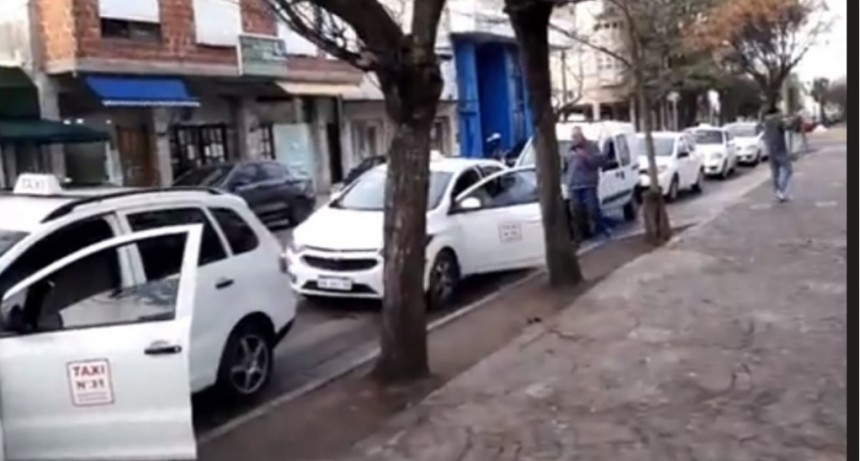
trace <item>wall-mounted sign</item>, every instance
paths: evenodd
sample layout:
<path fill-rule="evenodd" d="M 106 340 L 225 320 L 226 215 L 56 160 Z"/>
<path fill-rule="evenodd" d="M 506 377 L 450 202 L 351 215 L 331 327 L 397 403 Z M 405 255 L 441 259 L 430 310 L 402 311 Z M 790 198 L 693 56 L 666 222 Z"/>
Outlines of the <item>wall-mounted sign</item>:
<path fill-rule="evenodd" d="M 287 76 L 287 53 L 285 43 L 282 39 L 272 36 L 241 34 L 239 38 L 238 49 L 238 58 L 241 76 L 274 77 L 280 78 Z"/>

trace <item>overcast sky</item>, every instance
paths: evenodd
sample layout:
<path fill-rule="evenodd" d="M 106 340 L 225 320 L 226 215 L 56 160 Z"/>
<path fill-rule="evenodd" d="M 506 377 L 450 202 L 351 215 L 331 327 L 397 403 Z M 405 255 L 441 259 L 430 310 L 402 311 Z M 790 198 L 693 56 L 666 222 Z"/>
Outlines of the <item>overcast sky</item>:
<path fill-rule="evenodd" d="M 811 80 L 817 77 L 825 77 L 832 80 L 846 75 L 847 61 L 847 0 L 825 0 L 829 7 L 829 12 L 835 19 L 832 29 L 820 39 L 820 43 L 810 50 L 798 67 L 798 73 L 801 79 L 805 81 Z"/>

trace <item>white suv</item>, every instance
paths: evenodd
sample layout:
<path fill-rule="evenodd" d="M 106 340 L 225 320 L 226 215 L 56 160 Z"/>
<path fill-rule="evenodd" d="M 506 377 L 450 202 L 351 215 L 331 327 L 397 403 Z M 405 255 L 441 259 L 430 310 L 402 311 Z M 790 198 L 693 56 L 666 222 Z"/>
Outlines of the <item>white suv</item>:
<path fill-rule="evenodd" d="M 0 194 L 0 297 L 39 270 L 79 250 L 110 239 L 149 230 L 181 225 L 202 225 L 202 241 L 196 270 L 195 315 L 191 327 L 189 353 L 190 391 L 196 392 L 215 385 L 229 397 L 243 399 L 256 396 L 270 379 L 273 363 L 272 349 L 285 335 L 291 326 L 296 312 L 295 301 L 284 264 L 280 259 L 281 245 L 239 197 L 203 189 L 115 189 L 63 190 L 54 177 L 45 175 L 22 175 L 13 193 Z M 89 261 L 84 271 L 62 272 L 62 277 L 51 280 L 52 290 L 44 312 L 26 312 L 24 322 L 10 329 L 0 330 L 0 350 L 8 351 L 11 344 L 32 343 L 34 348 L 69 329 L 99 330 L 97 321 L 68 321 L 65 310 L 99 294 L 115 292 L 153 280 L 177 277 L 183 252 L 181 245 L 166 242 L 137 244 L 116 252 L 113 256 Z M 152 386 L 159 386 L 161 378 L 140 368 L 137 379 L 150 381 Z M 5 365 L 8 354 L 0 355 L 0 373 Z M 120 348 L 125 338 L 118 335 L 114 340 Z M 156 316 L 138 322 L 160 322 Z M 128 365 L 113 364 L 117 369 Z"/>

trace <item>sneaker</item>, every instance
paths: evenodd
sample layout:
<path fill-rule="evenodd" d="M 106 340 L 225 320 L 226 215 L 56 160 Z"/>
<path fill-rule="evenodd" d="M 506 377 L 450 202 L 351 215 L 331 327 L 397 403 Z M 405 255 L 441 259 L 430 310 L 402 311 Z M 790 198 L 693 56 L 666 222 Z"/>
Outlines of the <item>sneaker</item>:
<path fill-rule="evenodd" d="M 784 192 L 780 191 L 776 191 L 776 197 L 777 201 L 782 202 L 783 202 L 787 201 L 787 197 Z"/>

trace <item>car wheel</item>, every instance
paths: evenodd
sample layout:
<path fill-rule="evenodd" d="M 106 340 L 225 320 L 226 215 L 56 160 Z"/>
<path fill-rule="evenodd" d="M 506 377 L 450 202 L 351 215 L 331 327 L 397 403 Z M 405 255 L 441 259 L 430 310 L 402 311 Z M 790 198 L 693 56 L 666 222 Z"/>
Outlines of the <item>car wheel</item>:
<path fill-rule="evenodd" d="M 705 177 L 704 171 L 700 170 L 699 170 L 696 181 L 693 185 L 692 188 L 693 192 L 698 193 L 702 193 L 704 185 Z"/>
<path fill-rule="evenodd" d="M 668 202 L 674 202 L 678 200 L 679 194 L 679 179 L 676 174 L 672 179 L 666 197 Z"/>
<path fill-rule="evenodd" d="M 428 308 L 435 309 L 447 306 L 452 300 L 460 281 L 460 270 L 456 257 L 452 251 L 445 249 L 437 254 L 430 271 L 429 285 L 427 295 L 427 300 Z"/>
<path fill-rule="evenodd" d="M 723 165 L 720 175 L 720 178 L 724 180 L 729 178 L 730 174 L 731 176 L 731 171 L 730 166 L 728 161 L 725 161 Z"/>
<path fill-rule="evenodd" d="M 271 377 L 273 367 L 272 340 L 272 334 L 262 322 L 244 321 L 230 334 L 221 359 L 219 369 L 217 386 L 226 397 L 233 400 L 244 401 L 254 398 L 268 383 Z"/>
<path fill-rule="evenodd" d="M 625 221 L 630 222 L 636 220 L 638 213 L 638 199 L 634 197 L 623 207 L 623 214 Z"/>

